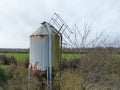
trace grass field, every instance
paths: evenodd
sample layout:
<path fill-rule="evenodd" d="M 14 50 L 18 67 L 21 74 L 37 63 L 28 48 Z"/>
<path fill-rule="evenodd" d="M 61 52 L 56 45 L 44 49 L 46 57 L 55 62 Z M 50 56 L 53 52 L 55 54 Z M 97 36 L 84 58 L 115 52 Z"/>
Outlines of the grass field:
<path fill-rule="evenodd" d="M 29 54 L 27 53 L 0 53 L 0 55 L 13 56 L 17 59 L 15 60 L 24 60 L 29 58 Z"/>
<path fill-rule="evenodd" d="M 64 58 L 68 60 L 77 58 L 81 58 L 85 56 L 85 54 L 79 54 L 81 55 L 77 54 L 62 54 L 62 58 Z"/>
<path fill-rule="evenodd" d="M 17 59 L 15 60 L 24 60 L 29 58 L 29 53 L 0 53 L 0 55 L 5 55 L 9 57 L 9 56 L 13 56 Z M 83 57 L 86 55 L 84 54 L 80 55 L 76 54 L 62 54 L 62 58 L 64 58 L 68 60 L 76 58 Z"/>
<path fill-rule="evenodd" d="M 22 60 L 29 59 L 29 53 L 0 53 L 0 55 L 5 55 L 9 57 L 9 56 L 13 56 L 17 59 L 15 60 Z M 81 55 L 77 54 L 62 54 L 62 58 L 64 58 L 68 60 L 76 58 L 81 58 L 85 57 L 86 54 L 79 54 Z M 120 54 L 115 54 L 115 57 L 120 57 Z"/>

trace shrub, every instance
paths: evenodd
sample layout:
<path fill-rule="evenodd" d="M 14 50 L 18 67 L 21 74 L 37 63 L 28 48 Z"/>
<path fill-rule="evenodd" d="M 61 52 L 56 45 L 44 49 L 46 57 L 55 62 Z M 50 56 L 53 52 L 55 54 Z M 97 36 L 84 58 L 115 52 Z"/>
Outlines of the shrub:
<path fill-rule="evenodd" d="M 29 66 L 29 59 L 25 59 L 27 60 L 24 60 L 24 64 L 25 68 L 28 68 Z"/>
<path fill-rule="evenodd" d="M 5 70 L 0 67 L 0 81 L 1 81 L 5 82 L 7 79 L 5 74 Z"/>
<path fill-rule="evenodd" d="M 62 70 L 70 68 L 70 64 L 68 60 L 64 59 L 62 59 L 61 62 L 61 68 Z"/>
<path fill-rule="evenodd" d="M 3 55 L 0 55 L 0 60 L 2 63 L 0 64 L 3 64 L 8 65 L 9 63 L 8 64 L 8 60 L 7 56 Z"/>
<path fill-rule="evenodd" d="M 0 60 L 1 64 L 7 65 L 11 65 L 9 64 L 14 63 L 16 66 L 17 62 L 14 56 L 7 57 L 6 55 L 0 55 Z"/>
<path fill-rule="evenodd" d="M 17 65 L 17 62 L 14 56 L 10 56 L 9 58 L 8 56 L 8 60 L 9 64 L 13 64 Z"/>
<path fill-rule="evenodd" d="M 73 86 L 76 81 L 77 83 L 77 80 L 69 82 L 73 79 L 71 75 L 73 74 L 71 72 L 69 73 L 70 70 L 74 70 L 72 71 L 76 74 L 72 76 L 76 77 L 74 76 L 78 73 L 81 73 L 75 78 L 81 79 L 82 77 L 82 81 L 80 81 L 84 83 L 79 83 L 79 87 L 80 85 L 82 89 L 75 89 L 75 87 L 72 89 L 77 90 L 84 90 L 89 87 L 90 88 L 91 88 L 90 90 L 106 90 L 110 89 L 113 90 L 118 90 L 119 87 L 120 89 L 120 83 L 119 85 L 120 79 L 120 56 L 116 55 L 114 52 L 109 49 L 105 48 L 96 48 L 96 49 L 86 54 L 84 58 L 78 59 L 71 59 L 70 61 L 64 60 L 62 64 L 63 69 L 67 68 L 66 72 L 65 70 L 61 73 L 67 72 L 65 74 L 66 78 L 62 79 L 63 82 L 67 81 L 68 80 L 67 84 L 66 85 L 63 83 L 63 90 L 67 88 L 67 89 L 71 86 Z M 71 78 L 67 79 L 69 76 L 69 74 Z M 74 72 L 75 70 L 76 72 L 76 73 Z M 63 77 L 64 76 L 60 77 L 63 78 Z M 68 73 L 68 77 L 67 75 Z M 64 79 L 65 81 L 63 81 Z M 67 86 L 68 84 L 68 88 Z M 86 89 L 88 90 L 90 89 Z"/>
<path fill-rule="evenodd" d="M 70 68 L 75 69 L 79 68 L 80 66 L 81 59 L 77 58 L 73 59 L 71 59 L 69 63 L 70 63 Z"/>
<path fill-rule="evenodd" d="M 8 65 L 5 70 L 5 72 L 7 79 L 9 79 L 13 78 L 14 72 L 16 69 L 16 65 L 14 64 L 10 64 L 12 65 Z"/>

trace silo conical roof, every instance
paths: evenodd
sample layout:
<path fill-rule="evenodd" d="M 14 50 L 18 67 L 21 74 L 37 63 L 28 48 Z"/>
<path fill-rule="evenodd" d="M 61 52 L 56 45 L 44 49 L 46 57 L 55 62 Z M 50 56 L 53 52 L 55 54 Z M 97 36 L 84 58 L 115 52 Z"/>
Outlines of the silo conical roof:
<path fill-rule="evenodd" d="M 53 34 L 54 33 L 60 36 L 59 34 L 60 34 L 53 26 L 48 23 L 47 22 L 43 22 L 42 24 L 41 22 L 41 26 L 29 37 L 33 36 L 46 35 L 50 34 L 49 33 L 49 31 L 46 25 L 46 23 L 47 23 L 48 27 L 49 25 L 50 31 L 51 29 Z"/>
<path fill-rule="evenodd" d="M 42 24 L 34 33 L 33 32 L 31 36 L 44 35 L 48 35 L 48 30 L 45 24 L 46 23 L 42 23 Z"/>

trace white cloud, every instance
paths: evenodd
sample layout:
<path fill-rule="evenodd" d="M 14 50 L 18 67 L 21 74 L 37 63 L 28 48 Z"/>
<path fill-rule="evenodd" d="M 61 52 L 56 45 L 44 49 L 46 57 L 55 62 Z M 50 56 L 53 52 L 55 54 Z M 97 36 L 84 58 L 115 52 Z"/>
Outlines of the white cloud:
<path fill-rule="evenodd" d="M 28 48 L 29 46 L 29 36 L 33 31 L 34 33 L 35 28 L 38 27 L 41 22 L 45 20 L 48 21 L 49 21 L 53 13 L 56 12 L 61 15 L 66 22 L 70 25 L 72 24 L 70 23 L 77 23 L 78 25 L 84 22 L 85 20 L 93 24 L 93 26 L 95 30 L 95 32 L 100 32 L 104 30 L 105 30 L 110 33 L 110 32 L 114 34 L 113 35 L 118 34 L 120 21 L 120 1 L 118 0 L 99 0 L 101 1 L 95 0 L 10 0 L 0 0 L 0 45 L 1 49 L 2 47 L 22 48 Z"/>

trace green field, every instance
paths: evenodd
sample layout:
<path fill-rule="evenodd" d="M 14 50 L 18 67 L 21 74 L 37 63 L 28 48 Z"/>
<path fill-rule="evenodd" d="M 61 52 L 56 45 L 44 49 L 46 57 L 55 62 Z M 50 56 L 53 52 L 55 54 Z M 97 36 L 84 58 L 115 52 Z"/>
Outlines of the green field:
<path fill-rule="evenodd" d="M 24 60 L 29 58 L 29 54 L 27 53 L 0 53 L 0 55 L 5 55 L 9 57 L 9 56 L 13 56 L 17 59 L 15 60 Z"/>
<path fill-rule="evenodd" d="M 29 58 L 29 53 L 0 53 L 0 55 L 5 55 L 9 57 L 9 56 L 13 56 L 17 59 L 15 60 L 24 60 Z M 64 58 L 68 60 L 76 58 L 83 57 L 85 54 L 80 55 L 76 54 L 62 54 L 62 58 Z"/>
<path fill-rule="evenodd" d="M 86 55 L 84 54 L 79 54 L 81 55 L 77 54 L 62 54 L 62 58 L 64 58 L 68 60 L 78 58 L 82 58 Z"/>

